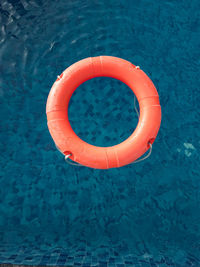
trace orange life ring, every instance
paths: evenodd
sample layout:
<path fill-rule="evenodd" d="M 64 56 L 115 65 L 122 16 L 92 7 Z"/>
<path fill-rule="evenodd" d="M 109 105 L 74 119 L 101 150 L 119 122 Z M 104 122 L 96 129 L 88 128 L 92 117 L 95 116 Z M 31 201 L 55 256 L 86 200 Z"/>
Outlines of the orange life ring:
<path fill-rule="evenodd" d="M 71 154 L 70 159 L 88 167 L 101 169 L 105 169 L 119 167 L 126 165 L 136 160 L 148 150 L 150 146 L 149 143 L 153 143 L 160 127 L 161 119 L 161 109 L 159 101 L 159 96 L 155 87 L 152 82 L 143 71 L 131 63 L 123 59 L 109 56 L 98 56 L 84 59 L 72 65 L 63 72 L 56 80 L 49 94 L 46 107 L 48 126 L 50 133 L 56 145 L 61 152 L 66 155 Z M 94 146 L 83 141 L 76 135 L 71 126 L 68 119 L 68 105 L 71 97 L 76 88 L 84 82 L 95 77 L 101 76 L 111 77 L 121 81 L 130 87 L 136 96 L 139 103 L 140 111 L 140 115 L 138 124 L 131 136 L 121 143 L 110 147 L 100 147 Z"/>

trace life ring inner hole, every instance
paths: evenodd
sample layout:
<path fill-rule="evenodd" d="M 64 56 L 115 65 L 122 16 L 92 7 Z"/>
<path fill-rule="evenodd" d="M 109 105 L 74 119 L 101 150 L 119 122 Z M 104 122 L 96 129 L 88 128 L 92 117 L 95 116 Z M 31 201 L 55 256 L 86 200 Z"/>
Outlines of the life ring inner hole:
<path fill-rule="evenodd" d="M 97 146 L 112 146 L 120 143 L 127 139 L 132 134 L 136 127 L 138 122 L 138 117 L 134 107 L 134 93 L 126 84 L 116 79 L 108 77 L 98 77 L 87 81 L 80 85 L 75 91 L 70 100 L 68 110 L 68 115 L 70 123 L 74 131 L 81 139 L 90 144 Z"/>

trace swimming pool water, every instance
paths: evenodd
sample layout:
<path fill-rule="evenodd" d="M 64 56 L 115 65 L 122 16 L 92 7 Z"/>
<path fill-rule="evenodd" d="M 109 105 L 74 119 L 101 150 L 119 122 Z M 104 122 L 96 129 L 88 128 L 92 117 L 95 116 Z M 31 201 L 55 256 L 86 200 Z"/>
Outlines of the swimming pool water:
<path fill-rule="evenodd" d="M 200 111 L 200 82 L 199 78 L 200 62 L 200 2 L 196 0 L 191 1 L 166 0 L 116 1 L 76 0 L 70 1 L 30 0 L 2 0 L 0 6 L 0 155 L 0 263 L 82 266 L 200 266 L 200 129 L 199 125 Z M 76 167 L 67 165 L 51 139 L 46 123 L 45 104 L 50 89 L 57 76 L 66 68 L 75 62 L 86 57 L 108 55 L 124 58 L 141 67 L 153 81 L 159 93 L 162 110 L 162 124 L 150 158 L 144 162 L 117 169 L 103 170 Z M 137 123 L 137 117 L 134 111 L 134 97 L 130 89 L 119 81 L 107 78 L 98 78 L 81 85 L 72 98 L 69 111 L 70 121 L 75 132 L 84 140 L 95 145 L 114 145 L 126 139 L 133 131 Z"/>

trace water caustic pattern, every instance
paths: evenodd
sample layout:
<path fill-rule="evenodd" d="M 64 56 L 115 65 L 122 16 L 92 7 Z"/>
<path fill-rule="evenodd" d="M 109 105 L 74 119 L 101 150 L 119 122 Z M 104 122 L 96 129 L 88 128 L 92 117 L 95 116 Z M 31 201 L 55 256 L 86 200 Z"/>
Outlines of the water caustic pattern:
<path fill-rule="evenodd" d="M 200 158 L 199 154 L 200 144 L 199 118 L 200 102 L 199 58 L 200 38 L 200 4 L 198 0 L 188 1 L 152 1 L 148 0 L 134 1 L 78 1 L 1 0 L 0 8 L 0 131 L 0 262 L 32 264 L 54 264 L 72 266 L 200 266 Z M 123 58 L 141 67 L 154 82 L 159 92 L 162 110 L 162 124 L 150 158 L 143 162 L 118 169 L 104 170 L 95 170 L 83 167 L 79 168 L 65 164 L 61 154 L 56 149 L 47 129 L 45 109 L 46 101 L 50 89 L 57 76 L 67 67 L 80 59 L 100 55 L 109 55 Z M 72 98 L 69 110 L 69 118 L 74 131 L 84 140 L 94 145 L 107 146 L 116 144 L 124 140 L 130 135 L 137 125 L 137 117 L 134 111 L 134 97 L 130 89 L 120 82 L 107 78 L 98 78 L 81 85 Z"/>

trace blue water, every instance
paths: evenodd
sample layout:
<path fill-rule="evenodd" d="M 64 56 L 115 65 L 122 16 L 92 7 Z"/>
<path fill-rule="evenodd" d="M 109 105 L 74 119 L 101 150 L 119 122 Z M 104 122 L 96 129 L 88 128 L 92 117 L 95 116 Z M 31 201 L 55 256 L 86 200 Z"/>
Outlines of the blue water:
<path fill-rule="evenodd" d="M 6 262 L 24 264 L 55 264 L 71 266 L 110 266 L 114 267 L 131 266 L 200 266 L 200 129 L 199 125 L 200 113 L 200 81 L 199 77 L 200 65 L 200 0 L 168 0 L 164 1 L 156 0 L 127 1 L 113 0 L 108 1 L 82 0 L 65 1 L 35 0 L 2 0 L 0 6 L 0 174 L 0 263 Z M 162 124 L 150 158 L 144 162 L 117 169 L 99 170 L 69 166 L 55 147 L 47 128 L 45 110 L 46 100 L 51 87 L 56 78 L 62 71 L 73 63 L 87 56 L 109 55 L 123 58 L 142 68 L 153 81 L 159 93 L 162 110 Z M 95 145 L 114 145 L 126 139 L 133 131 L 137 123 L 137 118 L 134 108 L 134 96 L 129 88 L 120 82 L 107 78 L 98 78 L 87 82 L 80 87 L 72 98 L 69 114 L 73 129 L 84 140 Z"/>

